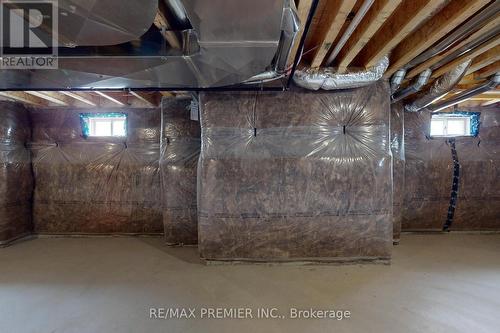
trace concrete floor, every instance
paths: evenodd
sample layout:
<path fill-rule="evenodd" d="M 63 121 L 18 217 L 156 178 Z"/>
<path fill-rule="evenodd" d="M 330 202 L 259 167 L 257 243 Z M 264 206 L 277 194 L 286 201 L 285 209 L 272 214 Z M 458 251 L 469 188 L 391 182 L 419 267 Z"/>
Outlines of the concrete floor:
<path fill-rule="evenodd" d="M 444 235 L 404 235 L 400 245 L 395 247 L 392 265 L 304 266 L 276 265 L 231 265 L 205 266 L 198 260 L 196 248 L 166 248 L 161 239 L 121 238 L 39 239 L 20 243 L 0 250 L 0 332 L 238 332 L 500 332 L 500 235 L 476 235 L 448 234 Z M 202 307 L 246 307 L 250 308 L 275 307 L 287 318 L 290 308 L 339 309 L 351 311 L 351 318 L 342 320 L 326 319 L 149 319 L 149 307 L 195 307 L 198 318 Z"/>

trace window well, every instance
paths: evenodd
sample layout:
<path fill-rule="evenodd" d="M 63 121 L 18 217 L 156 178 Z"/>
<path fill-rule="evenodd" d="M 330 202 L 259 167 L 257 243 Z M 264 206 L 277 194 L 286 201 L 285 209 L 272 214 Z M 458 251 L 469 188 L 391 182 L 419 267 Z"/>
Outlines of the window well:
<path fill-rule="evenodd" d="M 123 113 L 86 113 L 80 115 L 82 130 L 83 137 L 123 137 L 127 136 L 127 115 Z"/>
<path fill-rule="evenodd" d="M 448 113 L 435 113 L 431 115 L 430 133 L 431 137 L 440 137 L 477 136 L 479 129 L 479 119 L 480 113 L 476 112 L 455 112 L 451 113 L 447 112 Z"/>

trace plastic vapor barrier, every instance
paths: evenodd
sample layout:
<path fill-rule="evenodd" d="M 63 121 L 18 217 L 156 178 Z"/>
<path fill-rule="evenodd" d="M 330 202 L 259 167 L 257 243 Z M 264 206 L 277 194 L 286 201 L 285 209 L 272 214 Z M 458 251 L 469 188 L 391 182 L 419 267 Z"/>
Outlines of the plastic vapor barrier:
<path fill-rule="evenodd" d="M 31 217 L 31 201 L 33 181 L 31 169 L 31 162 L 30 153 L 25 144 L 30 140 L 30 124 L 27 110 L 22 105 L 9 102 L 0 102 L 0 245 L 5 244 L 14 239 L 30 232 L 32 228 Z"/>
<path fill-rule="evenodd" d="M 404 131 L 404 107 L 401 103 L 391 104 L 391 149 L 393 157 L 393 218 L 394 222 L 393 226 L 394 242 L 397 243 L 400 239 L 401 228 L 403 213 L 403 205 L 405 173 L 405 154 Z"/>
<path fill-rule="evenodd" d="M 451 147 L 446 138 L 430 138 L 430 112 L 424 111 L 417 114 L 405 113 L 405 138 L 406 156 L 405 199 L 403 219 L 403 230 L 441 230 L 447 219 L 447 214 L 449 209 L 454 170 L 454 164 Z M 453 219 L 449 230 L 500 230 L 500 188 L 499 153 L 500 133 L 499 129 L 500 117 L 498 110 L 482 108 L 472 111 L 480 111 L 480 125 L 478 137 L 462 137 L 454 139 L 459 166 L 459 175 L 458 198 Z"/>
<path fill-rule="evenodd" d="M 197 184 L 196 180 L 197 174 L 197 166 L 200 150 L 200 123 L 190 119 L 190 111 L 191 99 L 163 98 L 162 103 L 162 133 L 161 146 L 160 169 L 162 185 L 162 196 L 163 218 L 166 242 L 172 244 L 197 244 L 198 238 L 197 227 Z"/>
<path fill-rule="evenodd" d="M 53 108 L 55 109 L 36 109 L 31 112 L 33 127 L 33 140 L 32 147 L 35 182 L 33 206 L 35 231 L 41 233 L 159 233 L 163 232 L 160 196 L 159 157 L 160 127 L 160 109 L 120 109 L 120 112 L 128 115 L 128 134 L 126 138 L 112 137 L 83 137 L 79 112 L 92 113 L 96 111 Z M 117 112 L 111 109 L 98 112 Z"/>
<path fill-rule="evenodd" d="M 393 237 L 392 200 L 392 162 L 389 139 L 390 93 L 387 83 L 381 82 L 366 87 L 343 91 L 314 93 L 303 91 L 292 91 L 281 93 L 209 93 L 201 95 L 202 148 L 198 176 L 199 249 L 203 258 L 217 260 L 357 260 L 386 259 L 390 257 Z"/>

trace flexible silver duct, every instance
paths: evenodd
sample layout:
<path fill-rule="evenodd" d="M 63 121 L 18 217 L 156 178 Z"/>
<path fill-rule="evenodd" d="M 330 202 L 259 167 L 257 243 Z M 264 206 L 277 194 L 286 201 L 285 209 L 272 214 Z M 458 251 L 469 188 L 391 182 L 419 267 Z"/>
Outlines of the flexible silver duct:
<path fill-rule="evenodd" d="M 391 76 L 390 82 L 391 90 L 392 94 L 393 93 L 399 88 L 405 77 L 407 72 L 405 69 L 401 69 L 397 71 Z"/>
<path fill-rule="evenodd" d="M 374 2 L 374 0 L 365 0 L 353 19 L 346 30 L 341 38 L 331 53 L 326 63 L 327 66 L 330 66 L 333 61 L 339 53 L 350 37 L 363 18 L 366 14 Z"/>
<path fill-rule="evenodd" d="M 417 92 L 428 83 L 430 77 L 431 77 L 432 72 L 430 69 L 426 69 L 428 70 L 423 71 L 414 82 L 414 83 L 405 88 L 400 90 L 393 93 L 391 97 L 392 103 L 394 103 L 407 97 L 408 96 Z"/>
<path fill-rule="evenodd" d="M 438 103 L 429 107 L 428 110 L 432 112 L 439 111 L 462 102 L 472 97 L 482 93 L 496 88 L 500 83 L 500 73 L 496 73 L 489 81 L 485 83 L 472 88 L 468 90 L 462 92 L 449 100 Z"/>
<path fill-rule="evenodd" d="M 368 85 L 377 81 L 383 76 L 389 65 L 389 60 L 387 56 L 385 56 L 374 66 L 365 71 L 344 73 L 343 74 L 337 73 L 331 68 L 307 68 L 296 71 L 293 79 L 296 84 L 301 87 L 312 90 L 324 89 L 327 90 L 355 88 Z"/>
<path fill-rule="evenodd" d="M 438 78 L 429 89 L 420 97 L 411 103 L 406 105 L 405 106 L 405 111 L 410 112 L 417 112 L 423 109 L 433 103 L 437 99 L 442 97 L 454 88 L 454 87 L 463 77 L 466 73 L 472 61 L 473 60 L 468 60 L 447 73 Z"/>

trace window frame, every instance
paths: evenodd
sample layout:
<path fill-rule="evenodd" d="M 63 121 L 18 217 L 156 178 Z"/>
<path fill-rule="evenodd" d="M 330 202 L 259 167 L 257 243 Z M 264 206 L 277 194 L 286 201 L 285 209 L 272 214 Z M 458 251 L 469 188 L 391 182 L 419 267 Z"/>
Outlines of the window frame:
<path fill-rule="evenodd" d="M 478 135 L 479 127 L 479 119 L 480 113 L 474 112 L 459 111 L 457 112 L 442 112 L 432 113 L 429 126 L 429 134 L 431 138 L 443 138 L 466 137 L 475 137 Z M 457 134 L 448 134 L 448 127 L 449 129 L 448 122 L 452 120 L 464 120 L 464 129 L 463 133 Z M 432 128 L 433 120 L 439 121 L 443 121 L 443 134 L 432 134 Z"/>
<path fill-rule="evenodd" d="M 80 118 L 83 137 L 86 138 L 118 138 L 116 139 L 125 138 L 128 136 L 128 116 L 126 113 L 108 112 L 103 112 L 101 113 L 84 113 L 80 114 Z M 96 122 L 108 122 L 110 127 L 110 135 L 96 135 Z M 114 123 L 119 121 L 124 123 L 123 135 L 114 135 L 115 128 Z"/>

